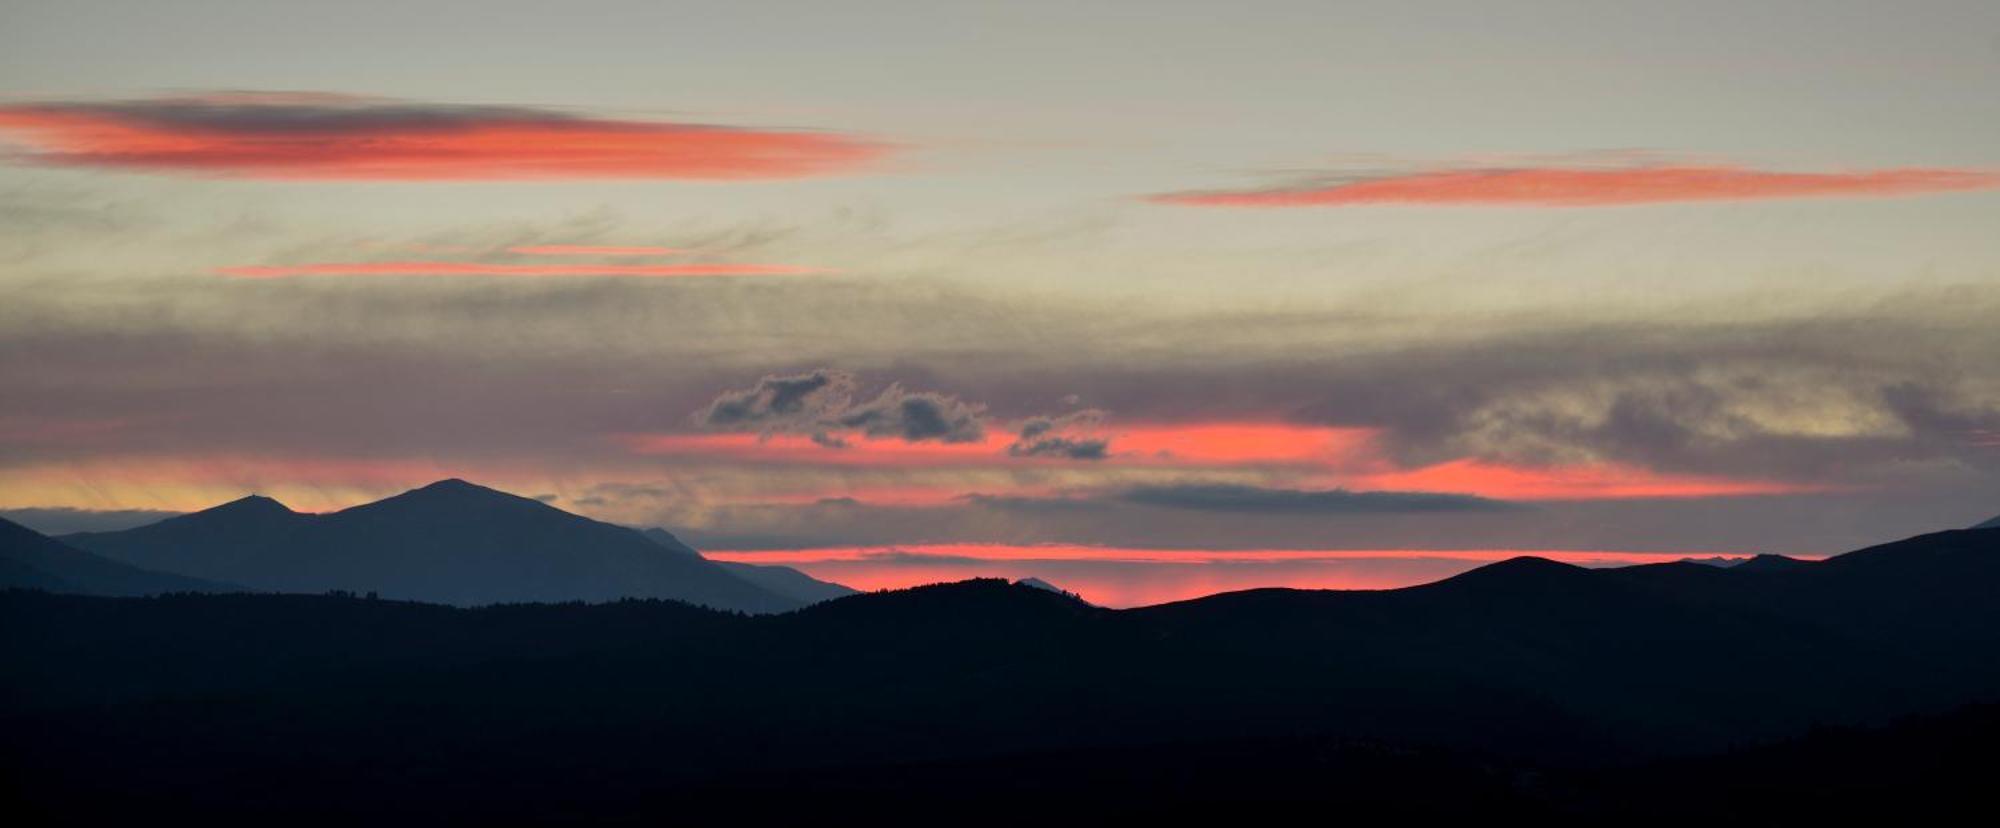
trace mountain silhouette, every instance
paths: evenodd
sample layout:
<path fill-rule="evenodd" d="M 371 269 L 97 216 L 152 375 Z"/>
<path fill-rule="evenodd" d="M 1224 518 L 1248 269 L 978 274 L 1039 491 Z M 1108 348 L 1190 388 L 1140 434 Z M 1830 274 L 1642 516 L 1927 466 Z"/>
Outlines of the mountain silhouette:
<path fill-rule="evenodd" d="M 2000 529 L 2000 516 L 1996 516 L 1971 527 L 1973 529 Z"/>
<path fill-rule="evenodd" d="M 1739 571 L 1750 572 L 1789 571 L 1813 565 L 1811 561 L 1775 554 L 1757 554 L 1748 559 L 1735 563 L 1731 568 Z"/>
<path fill-rule="evenodd" d="M 859 591 L 840 584 L 816 579 L 799 570 L 786 566 L 724 561 L 708 561 L 741 578 L 766 589 L 805 604 L 814 603 L 855 594 Z M 661 547 L 684 556 L 707 560 L 702 554 L 665 529 L 651 527 L 638 531 L 641 535 Z"/>
<path fill-rule="evenodd" d="M 1016 585 L 1036 588 L 1062 595 L 1082 603 L 1082 597 L 1078 594 L 1061 588 L 1052 583 L 1037 577 L 1030 576 L 1019 579 L 1014 582 Z"/>
<path fill-rule="evenodd" d="M 106 808 L 107 779 L 142 813 L 150 808 L 243 809 L 242 786 L 204 787 L 202 779 L 254 779 L 260 808 L 343 807 L 358 816 L 525 821 L 688 813 L 845 796 L 857 803 L 924 796 L 975 809 L 996 791 L 1051 791 L 1051 809 L 1118 790 L 1241 802 L 1347 785 L 1321 806 L 1377 795 L 1408 805 L 1445 788 L 1477 804 L 1536 803 L 1567 813 L 1654 807 L 1630 797 L 1676 796 L 1672 788 L 1594 782 L 1610 769 L 1742 749 L 2000 698 L 2000 532 L 1960 530 L 1923 535 L 1819 561 L 1725 568 L 1682 562 L 1593 570 L 1536 558 L 1512 558 L 1425 586 L 1375 591 L 1259 589 L 1124 611 L 1093 607 L 1038 587 L 993 578 L 851 596 L 776 615 L 738 615 L 659 601 L 462 608 L 317 595 L 186 595 L 134 600 L 16 592 L 0 595 L 0 667 L 10 676 L 0 713 L 10 732 L 3 769 L 43 802 Z M 327 522 L 354 521 L 338 548 L 432 532 L 458 543 L 469 520 L 533 535 L 525 515 L 564 522 L 496 493 L 448 488 L 311 519 L 296 537 L 318 536 Z M 1795 785 L 1814 776 L 1811 765 L 1780 757 L 1698 767 L 1774 767 Z M 1559 777 L 1612 798 L 1547 800 Z M 630 530 L 610 526 L 660 559 L 694 564 Z M 325 806 L 330 781 L 348 794 Z"/>
<path fill-rule="evenodd" d="M 220 592 L 242 589 L 230 585 L 135 567 L 76 549 L 4 518 L 0 518 L 0 588 L 21 588 L 104 596 L 133 596 L 175 592 Z"/>
<path fill-rule="evenodd" d="M 624 598 L 664 598 L 743 612 L 777 612 L 799 607 L 807 601 L 759 585 L 697 556 L 676 555 L 629 529 L 565 512 L 542 502 L 451 479 L 371 503 L 323 515 L 300 514 L 269 498 L 254 496 L 130 530 L 64 536 L 66 543 L 127 563 L 279 592 L 372 591 L 385 597 L 459 605 L 538 601 L 603 601 Z"/>

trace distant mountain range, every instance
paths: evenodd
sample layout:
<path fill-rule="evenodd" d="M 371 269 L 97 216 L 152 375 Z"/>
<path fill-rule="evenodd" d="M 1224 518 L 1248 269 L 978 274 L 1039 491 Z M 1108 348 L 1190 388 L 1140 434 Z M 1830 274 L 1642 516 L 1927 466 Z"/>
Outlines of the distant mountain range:
<path fill-rule="evenodd" d="M 235 594 L 122 599 L 11 592 L 0 596 L 0 670 L 10 677 L 0 697 L 0 773 L 45 807 L 263 815 L 320 807 L 348 817 L 483 821 L 689 815 L 696 800 L 733 810 L 785 802 L 824 813 L 822 794 L 876 803 L 934 796 L 977 810 L 997 785 L 1024 797 L 1072 783 L 1059 772 L 1102 781 L 1102 788 L 1245 803 L 1247 790 L 1283 797 L 1334 789 L 1321 808 L 1391 792 L 1390 810 L 1495 802 L 1542 808 L 1545 773 L 1491 768 L 1593 768 L 1718 752 L 2000 698 L 2000 531 L 1965 529 L 1928 534 L 1814 562 L 1769 557 L 1726 568 L 1683 562 L 1592 570 L 1536 558 L 1514 558 L 1420 587 L 1378 591 L 1253 590 L 1125 611 L 1094 607 L 1039 585 L 983 580 L 838 598 L 782 614 L 748 616 L 659 601 L 460 608 L 326 595 Z M 609 560 L 677 560 L 685 571 L 727 575 L 659 532 L 647 535 L 451 482 L 331 516 L 298 516 L 266 502 L 235 503 L 228 524 L 278 533 L 257 541 L 126 552 L 207 560 L 280 583 L 300 570 L 350 589 L 434 587 L 455 568 L 541 577 L 521 561 L 551 554 L 573 536 L 632 539 Z M 320 556 L 342 548 L 368 563 L 317 570 L 286 557 L 276 576 L 249 565 L 274 537 Z M 151 528 L 213 539 L 207 512 Z M 544 582 L 575 590 L 595 576 L 560 571 Z M 469 604 L 507 593 L 485 586 L 450 593 Z M 1664 805 L 1562 801 L 1562 809 Z M 1786 760 L 1790 780 L 1810 780 L 1811 764 Z M 1304 776 L 1264 756 L 1323 769 Z M 447 561 L 401 570 L 383 561 Z M 924 778 L 965 789 L 907 787 Z M 1121 776 L 1114 759 L 1152 775 Z"/>
<path fill-rule="evenodd" d="M 74 548 L 0 517 L 0 588 L 38 589 L 53 592 L 109 596 L 136 596 L 175 592 L 209 592 L 241 590 L 237 586 L 134 567 Z"/>
<path fill-rule="evenodd" d="M 725 561 L 709 561 L 714 565 L 765 589 L 798 601 L 803 605 L 859 593 L 858 591 L 840 584 L 815 579 L 796 569 L 774 565 L 764 565 Z M 639 530 L 642 536 L 659 545 L 676 553 L 706 560 L 701 554 L 666 530 L 656 527 Z"/>
<path fill-rule="evenodd" d="M 128 530 L 64 535 L 60 543 L 125 564 L 271 592 L 317 593 L 335 590 L 463 606 L 513 602 L 605 601 L 626 598 L 666 598 L 714 608 L 754 613 L 785 611 L 853 592 L 791 569 L 709 561 L 662 530 L 637 531 L 575 515 L 543 503 L 457 480 L 446 480 L 376 502 L 326 514 L 301 514 L 270 498 L 255 496 Z"/>

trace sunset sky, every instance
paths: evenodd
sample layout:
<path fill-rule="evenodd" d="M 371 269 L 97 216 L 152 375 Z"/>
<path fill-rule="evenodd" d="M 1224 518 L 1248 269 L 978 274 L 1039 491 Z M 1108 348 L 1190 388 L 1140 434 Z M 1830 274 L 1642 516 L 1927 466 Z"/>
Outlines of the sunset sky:
<path fill-rule="evenodd" d="M 1989 2 L 1411 3 L 1150 3 L 238 2 L 0 2 L 0 513 L 49 532 L 137 523 L 259 492 L 311 512 L 341 508 L 456 476 L 616 523 L 665 527 L 718 558 L 781 562 L 863 589 L 982 575 L 1035 576 L 1121 606 L 1254 586 L 1377 587 L 1419 582 L 1524 551 L 1587 564 L 1761 552 L 1819 555 L 1993 517 L 2000 504 L 2000 5 Z"/>

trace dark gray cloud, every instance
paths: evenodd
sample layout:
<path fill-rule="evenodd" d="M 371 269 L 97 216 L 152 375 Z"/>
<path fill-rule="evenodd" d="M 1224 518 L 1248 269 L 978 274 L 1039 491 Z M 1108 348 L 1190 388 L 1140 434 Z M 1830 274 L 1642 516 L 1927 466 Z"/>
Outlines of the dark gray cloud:
<path fill-rule="evenodd" d="M 823 368 L 797 374 L 765 376 L 749 388 L 724 392 L 693 418 L 697 425 L 715 430 L 804 433 L 828 448 L 844 448 L 848 444 L 843 432 L 914 442 L 935 441 L 949 443 L 976 442 L 983 438 L 985 407 L 941 393 L 912 391 L 893 383 L 873 398 L 858 402 L 853 398 L 858 382 L 852 374 Z"/>
<path fill-rule="evenodd" d="M 1009 455 L 1025 457 L 1057 457 L 1079 460 L 1102 460 L 1109 456 L 1110 441 L 1104 438 L 1077 438 L 1052 436 L 1035 439 L 1025 439 L 1010 445 L 1007 450 Z"/>
<path fill-rule="evenodd" d="M 1108 414 L 1098 409 L 1089 409 L 1056 416 L 1040 416 L 1028 418 L 1019 429 L 1017 440 L 1007 448 L 1008 455 L 1023 457 L 1056 457 L 1080 460 L 1102 460 L 1109 456 L 1110 440 L 1103 437 L 1070 435 L 1063 433 L 1069 430 L 1094 428 L 1102 424 Z M 1065 404 L 1075 404 L 1069 397 Z"/>
<path fill-rule="evenodd" d="M 1184 485 L 1134 487 L 1116 495 L 1122 501 L 1156 507 L 1205 511 L 1271 514 L 1348 514 L 1480 511 L 1519 508 L 1515 504 L 1469 495 L 1427 492 L 1324 490 L 1297 490 L 1221 484 L 1188 484 Z"/>
<path fill-rule="evenodd" d="M 891 437 L 912 442 L 933 440 L 948 443 L 979 442 L 984 436 L 985 405 L 964 402 L 952 396 L 930 392 L 910 392 L 897 385 L 892 385 L 874 399 L 845 408 L 833 414 L 829 421 L 840 428 L 857 430 L 871 437 Z"/>
<path fill-rule="evenodd" d="M 724 392 L 695 416 L 695 422 L 704 427 L 721 430 L 788 431 L 819 429 L 831 416 L 848 407 L 856 382 L 851 375 L 826 369 L 816 369 L 802 374 L 765 376 L 749 388 Z"/>

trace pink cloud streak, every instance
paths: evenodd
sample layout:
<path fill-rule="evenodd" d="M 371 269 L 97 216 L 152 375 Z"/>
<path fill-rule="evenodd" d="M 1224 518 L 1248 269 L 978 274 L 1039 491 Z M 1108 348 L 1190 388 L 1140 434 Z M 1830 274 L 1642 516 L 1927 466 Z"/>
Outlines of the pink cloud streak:
<path fill-rule="evenodd" d="M 722 180 L 801 178 L 854 171 L 887 153 L 885 145 L 839 134 L 586 117 L 549 109 L 423 103 L 317 94 L 229 94 L 130 101 L 69 101 L 0 105 L 0 129 L 30 149 L 18 161 L 42 165 L 294 180 L 412 180 L 661 179 Z"/>

